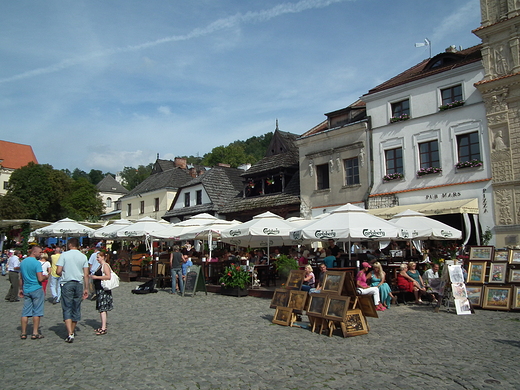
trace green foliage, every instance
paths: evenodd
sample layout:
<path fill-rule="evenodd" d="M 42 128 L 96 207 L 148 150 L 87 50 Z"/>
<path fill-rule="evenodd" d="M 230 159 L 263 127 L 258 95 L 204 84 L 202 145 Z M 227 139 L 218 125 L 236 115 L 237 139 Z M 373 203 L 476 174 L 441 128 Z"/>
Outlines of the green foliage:
<path fill-rule="evenodd" d="M 254 163 L 254 157 L 246 155 L 243 146 L 231 144 L 227 146 L 220 146 L 213 148 L 211 153 L 205 155 L 202 161 L 205 166 L 215 166 L 221 163 L 229 164 L 233 167 L 237 167 L 245 163 Z"/>
<path fill-rule="evenodd" d="M 149 177 L 152 171 L 153 166 L 152 162 L 146 166 L 139 165 L 137 169 L 133 167 L 124 167 L 121 173 L 122 181 L 122 185 L 129 190 L 131 190 L 134 188 L 148 177 Z"/>
<path fill-rule="evenodd" d="M 251 279 L 250 273 L 246 271 L 238 264 L 232 264 L 224 269 L 223 273 L 219 280 L 219 283 L 224 286 L 230 288 L 238 288 L 243 289 L 250 283 Z"/>
<path fill-rule="evenodd" d="M 266 152 L 269 145 L 273 136 L 273 132 L 269 132 L 261 136 L 255 136 L 250 138 L 245 141 L 235 141 L 230 145 L 237 145 L 242 146 L 246 155 L 251 156 L 255 159 L 251 162 L 253 163 L 265 157 Z"/>
<path fill-rule="evenodd" d="M 88 174 L 89 181 L 94 185 L 96 185 L 107 175 L 100 170 L 91 169 L 91 170 Z"/>
<path fill-rule="evenodd" d="M 482 241 L 484 246 L 488 245 L 492 238 L 492 233 L 490 228 L 488 226 L 487 229 L 483 232 L 482 237 Z"/>
<path fill-rule="evenodd" d="M 291 257 L 289 257 L 285 255 L 281 255 L 275 260 L 274 265 L 277 271 L 280 276 L 288 276 L 291 270 L 299 269 L 298 268 L 298 264 L 297 260 Z"/>
<path fill-rule="evenodd" d="M 84 178 L 76 182 L 62 170 L 56 170 L 50 165 L 29 163 L 28 165 L 14 171 L 9 180 L 9 189 L 7 193 L 0 201 L 2 218 L 10 219 L 25 218 L 54 221 L 67 217 L 82 220 L 86 218 L 93 219 L 103 212 L 101 200 L 97 198 L 97 189 Z"/>
<path fill-rule="evenodd" d="M 80 168 L 75 168 L 73 172 L 72 173 L 72 179 L 75 180 L 84 179 L 89 180 L 89 178 L 88 174 L 84 171 L 79 169 Z"/>

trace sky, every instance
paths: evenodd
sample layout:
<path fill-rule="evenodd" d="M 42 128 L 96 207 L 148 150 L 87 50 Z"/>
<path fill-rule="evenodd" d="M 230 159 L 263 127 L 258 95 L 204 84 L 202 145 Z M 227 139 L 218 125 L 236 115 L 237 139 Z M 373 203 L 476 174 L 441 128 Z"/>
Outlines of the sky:
<path fill-rule="evenodd" d="M 51 164 L 56 169 L 98 170 L 115 173 L 127 166 L 136 167 L 154 162 L 158 154 L 163 160 L 186 155 L 202 156 L 218 146 L 274 131 L 277 119 L 281 130 L 301 135 L 325 119 L 324 114 L 346 107 L 375 86 L 429 57 L 429 47 L 414 47 L 427 37 L 431 42 L 432 56 L 452 45 L 468 48 L 481 42 L 471 31 L 480 26 L 480 0 L 293 0 L 289 1 L 275 0 L 110 0 L 23 0 L 0 2 L 0 140 L 32 145 L 39 163 Z"/>

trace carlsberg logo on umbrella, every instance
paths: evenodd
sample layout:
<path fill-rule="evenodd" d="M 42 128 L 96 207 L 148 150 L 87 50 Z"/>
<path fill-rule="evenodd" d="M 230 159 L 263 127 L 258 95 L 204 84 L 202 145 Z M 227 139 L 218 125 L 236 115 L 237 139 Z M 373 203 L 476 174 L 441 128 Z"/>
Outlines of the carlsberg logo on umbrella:
<path fill-rule="evenodd" d="M 315 237 L 319 239 L 323 239 L 334 238 L 336 237 L 336 232 L 333 230 L 317 230 L 315 233 Z"/>
<path fill-rule="evenodd" d="M 441 230 L 441 235 L 444 237 L 451 237 L 453 236 L 452 232 L 443 230 Z"/>
<path fill-rule="evenodd" d="M 363 229 L 363 236 L 369 238 L 376 238 L 383 237 L 386 235 L 384 231 L 380 229 L 381 230 L 377 230 Z"/>
<path fill-rule="evenodd" d="M 280 233 L 279 229 L 277 228 L 264 228 L 263 231 L 264 234 L 269 235 L 279 235 Z"/>
<path fill-rule="evenodd" d="M 235 230 L 230 230 L 229 233 L 230 236 L 235 237 L 241 235 L 241 230 L 239 229 Z"/>

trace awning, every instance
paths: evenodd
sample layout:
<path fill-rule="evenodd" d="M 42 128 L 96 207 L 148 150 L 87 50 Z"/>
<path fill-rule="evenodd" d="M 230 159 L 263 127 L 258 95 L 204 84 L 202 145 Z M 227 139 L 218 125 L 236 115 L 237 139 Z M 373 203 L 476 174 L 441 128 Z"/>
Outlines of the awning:
<path fill-rule="evenodd" d="M 367 212 L 385 219 L 392 219 L 395 215 L 408 209 L 420 212 L 428 216 L 446 214 L 479 214 L 478 198 L 474 198 L 472 199 L 465 199 L 417 204 L 403 205 L 386 208 L 369 209 Z"/>
<path fill-rule="evenodd" d="M 0 228 L 18 229 L 21 228 L 24 223 L 28 223 L 29 224 L 31 229 L 35 229 L 43 227 L 45 227 L 51 224 L 51 222 L 42 221 L 30 219 L 13 219 L 11 220 L 1 220 L 0 223 Z"/>

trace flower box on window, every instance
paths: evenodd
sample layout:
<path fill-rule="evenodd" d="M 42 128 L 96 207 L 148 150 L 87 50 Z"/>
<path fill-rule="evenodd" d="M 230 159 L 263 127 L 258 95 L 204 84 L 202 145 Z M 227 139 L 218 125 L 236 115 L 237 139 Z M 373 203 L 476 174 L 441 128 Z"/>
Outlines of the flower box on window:
<path fill-rule="evenodd" d="M 442 111 L 457 107 L 462 106 L 465 104 L 465 101 L 461 100 L 457 100 L 459 101 L 454 101 L 450 103 L 448 103 L 439 107 L 439 110 Z"/>
<path fill-rule="evenodd" d="M 455 168 L 460 169 L 466 168 L 481 167 L 483 166 L 483 162 L 480 160 L 475 159 L 468 161 L 458 162 L 455 166 Z"/>
<path fill-rule="evenodd" d="M 402 173 L 396 172 L 398 173 L 393 173 L 387 174 L 383 176 L 383 182 L 388 182 L 394 180 L 399 180 L 404 178 L 404 176 Z"/>
<path fill-rule="evenodd" d="M 395 116 L 391 117 L 390 119 L 390 123 L 398 122 L 400 121 L 404 121 L 410 119 L 410 116 L 407 114 L 401 114 L 403 115 Z"/>
<path fill-rule="evenodd" d="M 429 167 L 427 168 L 422 168 L 418 171 L 417 172 L 417 176 L 424 176 L 424 175 L 440 173 L 442 172 L 442 168 L 438 167 Z"/>

